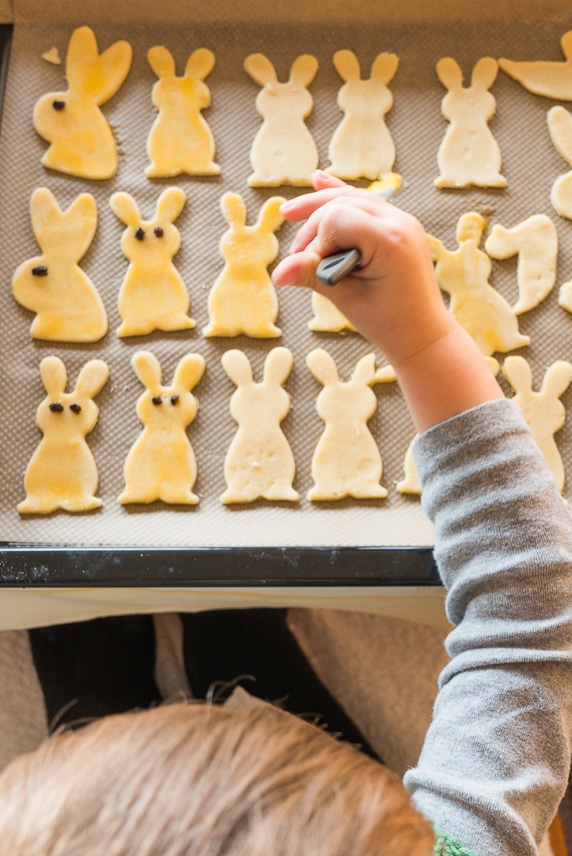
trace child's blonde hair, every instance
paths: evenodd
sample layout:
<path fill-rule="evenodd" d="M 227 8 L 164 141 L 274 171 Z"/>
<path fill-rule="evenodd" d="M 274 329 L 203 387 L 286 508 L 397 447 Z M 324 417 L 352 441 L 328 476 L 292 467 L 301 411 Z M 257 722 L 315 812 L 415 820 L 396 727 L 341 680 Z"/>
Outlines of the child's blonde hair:
<path fill-rule="evenodd" d="M 77 731 L 52 736 L 38 749 L 13 761 L 0 777 L 0 855 L 7 856 L 193 856 L 302 856 L 426 856 L 432 852 L 434 836 L 430 825 L 415 811 L 399 779 L 383 766 L 304 721 L 266 705 L 245 711 L 200 705 L 173 704 L 148 711 L 108 717 Z"/>

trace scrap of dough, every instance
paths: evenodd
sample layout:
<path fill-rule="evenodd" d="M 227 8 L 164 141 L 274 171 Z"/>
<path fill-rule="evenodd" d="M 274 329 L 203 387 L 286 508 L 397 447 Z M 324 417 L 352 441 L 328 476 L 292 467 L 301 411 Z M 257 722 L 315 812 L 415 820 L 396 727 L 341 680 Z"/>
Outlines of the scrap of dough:
<path fill-rule="evenodd" d="M 109 372 L 106 363 L 97 359 L 88 361 L 80 370 L 75 388 L 72 392 L 66 392 L 67 376 L 64 363 L 56 356 L 47 356 L 40 363 L 40 374 L 47 394 L 37 409 L 37 424 L 43 436 L 26 469 L 24 480 L 26 499 L 16 506 L 20 514 L 48 514 L 60 509 L 70 512 L 82 512 L 99 508 L 103 503 L 95 494 L 98 484 L 98 473 L 93 456 L 85 440 L 86 435 L 92 431 L 97 423 L 99 410 L 93 399 L 107 382 Z"/>
<path fill-rule="evenodd" d="M 503 58 L 499 58 L 499 67 L 508 74 L 530 92 L 556 100 L 572 100 L 572 30 L 563 34 L 560 41 L 561 48 L 566 61 L 531 61 L 525 62 L 513 61 Z"/>
<path fill-rule="evenodd" d="M 89 27 L 83 26 L 73 31 L 69 44 L 66 59 L 67 91 L 45 94 L 37 101 L 33 113 L 33 124 L 37 133 L 50 144 L 42 159 L 43 166 L 67 174 L 92 180 L 108 179 L 116 174 L 118 161 L 112 130 L 100 109 L 118 90 L 129 72 L 132 56 L 131 45 L 125 41 L 117 41 L 99 55 L 95 34 Z"/>
<path fill-rule="evenodd" d="M 311 304 L 313 313 L 313 317 L 308 323 L 308 327 L 311 331 L 318 332 L 341 332 L 347 330 L 355 332 L 356 329 L 340 310 L 325 296 L 313 291 L 311 299 Z"/>
<path fill-rule="evenodd" d="M 316 144 L 304 120 L 313 110 L 313 99 L 307 88 L 313 80 L 318 69 L 317 57 L 306 54 L 300 56 L 293 62 L 288 81 L 283 83 L 278 81 L 274 66 L 264 55 L 257 53 L 248 56 L 244 62 L 244 68 L 251 78 L 262 87 L 256 99 L 256 107 L 264 122 L 256 135 L 251 148 L 250 158 L 253 171 L 247 182 L 253 187 L 286 185 L 297 186 L 311 186 L 312 176 L 318 166 L 319 156 Z"/>
<path fill-rule="evenodd" d="M 228 192 L 221 197 L 221 209 L 229 227 L 222 236 L 220 242 L 220 252 L 225 262 L 224 267 L 211 289 L 208 299 L 209 325 L 202 331 L 205 337 L 234 337 L 242 334 L 256 338 L 274 338 L 281 335 L 281 330 L 275 324 L 278 314 L 278 301 L 275 288 L 268 273 L 268 266 L 278 257 L 279 245 L 275 233 L 285 220 L 279 209 L 285 199 L 281 197 L 271 197 L 261 207 L 256 225 L 246 225 L 246 207 L 241 195 Z"/>
<path fill-rule="evenodd" d="M 340 381 L 334 359 L 324 349 L 315 349 L 307 356 L 307 365 L 313 375 L 324 387 L 317 397 L 316 409 L 325 426 L 313 455 L 311 471 L 314 484 L 307 496 L 310 501 L 337 501 L 349 496 L 358 499 L 385 498 L 388 492 L 380 483 L 382 472 L 382 462 L 380 453 L 367 424 L 377 408 L 377 399 L 371 388 L 373 384 L 393 379 L 386 370 L 376 370 L 374 353 L 369 354 L 359 360 L 349 381 Z"/>
<path fill-rule="evenodd" d="M 205 48 L 199 48 L 190 55 L 187 61 L 184 76 L 176 76 L 175 62 L 169 51 L 164 46 L 155 46 L 148 51 L 147 58 L 158 79 L 153 88 L 153 102 L 159 112 L 150 131 L 147 143 L 147 150 L 151 163 L 145 170 L 146 177 L 172 177 L 184 173 L 188 175 L 220 175 L 220 168 L 213 160 L 215 148 L 213 135 L 201 112 L 210 105 L 210 92 L 204 80 L 210 73 L 215 63 L 214 53 Z"/>
<path fill-rule="evenodd" d="M 227 488 L 220 498 L 223 504 L 243 503 L 252 502 L 261 498 L 270 501 L 298 501 L 300 495 L 291 487 L 295 474 L 295 462 L 288 442 L 280 426 L 290 409 L 290 399 L 283 386 L 291 371 L 293 359 L 291 351 L 283 347 L 271 349 L 265 361 L 263 379 L 259 384 L 253 381 L 251 366 L 245 354 L 237 349 L 225 352 L 222 358 L 224 370 L 237 387 L 231 398 L 230 407 L 231 415 L 238 425 L 238 429 L 230 445 L 225 460 L 224 469 Z"/>
<path fill-rule="evenodd" d="M 58 48 L 54 46 L 50 49 L 41 55 L 44 60 L 52 64 L 57 65 L 61 65 L 61 57 L 60 59 Z"/>
<path fill-rule="evenodd" d="M 395 158 L 395 146 L 384 119 L 393 105 L 393 97 L 388 85 L 397 71 L 399 59 L 394 53 L 380 53 L 372 63 L 370 78 L 363 81 L 357 56 L 351 50 L 339 50 L 334 55 L 333 62 L 338 73 L 345 82 L 339 91 L 337 102 L 344 117 L 336 129 L 329 145 L 329 156 L 332 163 L 327 171 L 343 179 L 356 179 L 363 177 L 373 180 L 381 178 L 392 170 Z"/>
<path fill-rule="evenodd" d="M 37 188 L 32 195 L 30 205 L 32 229 L 43 254 L 23 262 L 15 271 L 12 282 L 12 290 L 17 303 L 37 314 L 31 325 L 32 338 L 54 341 L 79 343 L 96 342 L 106 334 L 108 325 L 104 304 L 93 282 L 77 264 L 90 247 L 97 227 L 97 206 L 94 197 L 88 193 L 80 194 L 63 213 L 49 188 Z"/>
<path fill-rule="evenodd" d="M 124 464 L 125 488 L 118 500 L 121 504 L 137 503 L 146 504 L 159 500 L 168 504 L 196 505 L 200 500 L 193 490 L 197 475 L 197 467 L 194 453 L 185 429 L 193 422 L 198 409 L 198 402 L 191 392 L 203 375 L 205 367 L 204 357 L 199 354 L 185 354 L 177 364 L 171 385 L 163 385 L 161 367 L 157 358 L 151 352 L 139 351 L 133 356 L 132 365 L 135 373 L 145 388 L 137 403 L 137 415 L 143 426 L 143 430 L 130 449 Z"/>
<path fill-rule="evenodd" d="M 489 284 L 491 261 L 479 246 L 487 222 L 478 212 L 467 212 L 460 217 L 456 232 L 458 247 L 455 251 L 448 251 L 436 237 L 428 236 L 431 253 L 436 264 L 435 270 L 439 287 L 450 296 L 449 310 L 458 323 L 471 335 L 484 355 L 490 357 L 495 351 L 505 352 L 528 345 L 531 340 L 520 333 L 516 315 L 502 295 Z"/>
<path fill-rule="evenodd" d="M 572 167 L 572 114 L 561 106 L 555 106 L 548 111 L 547 120 L 550 136 L 555 149 L 568 164 Z M 572 170 L 556 178 L 551 189 L 550 200 L 554 208 L 561 217 L 572 220 Z"/>
<path fill-rule="evenodd" d="M 547 464 L 555 479 L 558 490 L 563 492 L 565 476 L 562 460 L 553 435 L 563 427 L 565 419 L 565 408 L 560 399 L 572 381 L 572 364 L 566 361 L 556 361 L 546 370 L 539 393 L 532 389 L 532 376 L 529 364 L 522 356 L 509 356 L 503 364 L 503 373 L 516 393 L 512 399 L 520 408 L 536 442 L 540 448 Z"/>
<path fill-rule="evenodd" d="M 555 285 L 558 244 L 558 237 L 556 229 L 550 218 L 543 214 L 530 217 L 510 229 L 496 223 L 485 243 L 485 249 L 489 256 L 496 259 L 505 259 L 518 254 L 517 278 L 519 293 L 519 297 L 512 311 L 517 315 L 531 310 L 547 297 Z"/>
<path fill-rule="evenodd" d="M 434 183 L 438 188 L 461 188 L 470 186 L 489 187 L 505 187 L 507 182 L 500 172 L 501 164 L 501 155 L 499 147 L 488 125 L 495 112 L 496 106 L 495 98 L 488 90 L 496 79 L 498 68 L 496 61 L 490 57 L 481 58 L 474 67 L 470 87 L 464 87 L 461 69 L 454 59 L 446 57 L 437 62 L 437 74 L 441 83 L 449 90 L 442 100 L 442 112 L 445 119 L 450 123 L 438 151 L 439 176 Z"/>

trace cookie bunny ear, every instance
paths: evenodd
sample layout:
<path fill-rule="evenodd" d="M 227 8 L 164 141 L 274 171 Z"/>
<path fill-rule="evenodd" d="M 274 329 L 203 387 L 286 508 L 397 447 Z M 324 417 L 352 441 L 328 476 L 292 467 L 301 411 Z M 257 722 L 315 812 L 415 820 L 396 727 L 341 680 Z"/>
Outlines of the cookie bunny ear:
<path fill-rule="evenodd" d="M 253 384 L 252 369 L 249 360 L 243 352 L 237 349 L 233 349 L 225 352 L 222 357 L 222 364 L 225 371 L 228 376 L 234 383 L 238 387 L 246 387 Z"/>
<path fill-rule="evenodd" d="M 230 226 L 241 227 L 245 225 L 247 213 L 244 201 L 240 195 L 230 192 L 226 192 L 221 198 L 220 204 L 223 215 Z"/>
<path fill-rule="evenodd" d="M 318 62 L 315 56 L 307 54 L 303 54 L 296 58 L 292 65 L 289 78 L 290 83 L 303 88 L 308 87 L 313 80 L 318 70 Z"/>
<path fill-rule="evenodd" d="M 62 360 L 54 355 L 43 358 L 40 364 L 40 376 L 44 387 L 48 395 L 54 397 L 62 394 L 65 392 L 67 381 L 67 374 L 65 366 Z"/>
<path fill-rule="evenodd" d="M 87 362 L 81 369 L 79 373 L 74 392 L 78 397 L 93 398 L 98 394 L 105 384 L 109 376 L 109 370 L 107 364 L 101 360 L 94 359 Z"/>
<path fill-rule="evenodd" d="M 498 63 L 493 57 L 482 57 L 475 65 L 472 71 L 471 82 L 472 87 L 487 90 L 492 86 L 496 79 L 498 72 Z"/>
<path fill-rule="evenodd" d="M 152 70 L 159 79 L 169 77 L 174 77 L 176 74 L 176 68 L 174 58 L 168 49 L 163 46 L 152 46 L 147 53 L 147 60 Z"/>
<path fill-rule="evenodd" d="M 80 194 L 63 213 L 49 188 L 37 188 L 32 194 L 30 205 L 32 228 L 39 246 L 46 252 L 59 236 L 66 238 L 64 244 L 67 257 L 78 259 L 83 256 L 91 244 L 97 225 L 97 205 L 94 197 L 88 193 Z"/>
<path fill-rule="evenodd" d="M 161 386 L 162 376 L 162 372 L 160 364 L 155 355 L 150 352 L 144 351 L 139 351 L 132 357 L 132 366 L 135 373 L 142 384 L 149 390 L 156 390 Z"/>
<path fill-rule="evenodd" d="M 196 353 L 183 356 L 176 367 L 173 378 L 173 387 L 190 391 L 195 387 L 202 377 L 205 369 L 205 360 L 202 355 Z"/>
<path fill-rule="evenodd" d="M 106 102 L 116 93 L 126 77 L 131 65 L 132 51 L 130 44 L 122 40 L 113 44 L 100 55 L 95 35 L 87 25 L 75 30 L 70 38 L 66 60 L 66 76 L 71 90 L 91 97 L 96 105 L 100 105 Z"/>
<path fill-rule="evenodd" d="M 291 352 L 288 348 L 282 347 L 276 347 L 271 350 L 265 360 L 263 376 L 263 381 L 268 384 L 282 386 L 288 377 L 291 371 L 293 362 L 293 357 Z"/>
<path fill-rule="evenodd" d="M 340 77 L 346 82 L 352 82 L 361 80 L 361 71 L 358 59 L 354 53 L 350 50 L 343 49 L 335 52 L 333 58 L 333 64 Z"/>
<path fill-rule="evenodd" d="M 532 376 L 529 364 L 522 356 L 511 356 L 504 361 L 502 369 L 503 374 L 510 384 L 516 393 L 525 393 L 532 391 Z"/>
<path fill-rule="evenodd" d="M 554 398 L 560 398 L 564 393 L 572 381 L 572 366 L 569 362 L 559 360 L 552 364 L 547 370 L 542 383 L 540 392 Z"/>
<path fill-rule="evenodd" d="M 123 191 L 113 193 L 109 200 L 111 209 L 115 214 L 125 225 L 132 226 L 137 226 L 141 221 L 141 215 L 137 204 L 131 195 Z"/>
<path fill-rule="evenodd" d="M 258 216 L 257 227 L 264 231 L 271 233 L 276 232 L 284 222 L 284 217 L 280 211 L 280 207 L 287 200 L 282 197 L 271 197 L 262 206 Z"/>
<path fill-rule="evenodd" d="M 315 349 L 307 355 L 306 363 L 310 371 L 317 380 L 325 386 L 335 384 L 339 382 L 338 371 L 334 360 L 329 353 L 322 349 Z"/>
<path fill-rule="evenodd" d="M 449 57 L 444 57 L 437 62 L 436 67 L 436 72 L 440 81 L 445 88 L 451 91 L 457 91 L 463 88 L 463 75 L 460 67 L 454 59 Z"/>
<path fill-rule="evenodd" d="M 190 55 L 187 61 L 185 69 L 185 76 L 193 80 L 204 80 L 211 72 L 215 64 L 215 56 L 213 52 L 205 48 L 199 48 Z"/>
<path fill-rule="evenodd" d="M 355 366 L 351 379 L 354 382 L 369 386 L 376 382 L 375 353 L 370 353 L 359 359 Z"/>
<path fill-rule="evenodd" d="M 180 214 L 185 204 L 186 199 L 186 195 L 184 191 L 181 187 L 171 187 L 164 190 L 158 198 L 156 209 L 156 219 L 173 223 Z"/>
<path fill-rule="evenodd" d="M 243 65 L 244 69 L 254 81 L 262 87 L 267 86 L 272 87 L 276 85 L 278 81 L 274 67 L 268 58 L 260 53 L 255 53 L 248 56 L 244 61 Z"/>
<path fill-rule="evenodd" d="M 399 63 L 399 57 L 395 54 L 387 52 L 383 52 L 376 57 L 372 64 L 370 75 L 372 79 L 380 80 L 386 86 L 393 78 L 397 70 Z"/>
<path fill-rule="evenodd" d="M 560 45 L 563 53 L 567 61 L 572 61 L 572 29 L 563 34 L 560 40 Z"/>

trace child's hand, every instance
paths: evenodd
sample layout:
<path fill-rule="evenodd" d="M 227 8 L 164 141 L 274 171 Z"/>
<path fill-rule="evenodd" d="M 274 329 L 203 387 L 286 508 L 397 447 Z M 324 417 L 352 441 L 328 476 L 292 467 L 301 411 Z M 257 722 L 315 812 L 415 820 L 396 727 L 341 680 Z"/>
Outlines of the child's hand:
<path fill-rule="evenodd" d="M 282 205 L 281 210 L 288 221 L 305 220 L 291 246 L 291 254 L 276 267 L 272 277 L 276 285 L 295 285 L 309 287 L 329 298 L 363 335 L 378 346 L 395 367 L 449 332 L 455 324 L 446 308 L 437 284 L 425 232 L 417 220 L 374 194 L 354 188 L 324 172 L 317 172 L 314 177 L 315 192 L 300 196 Z M 360 267 L 334 287 L 324 286 L 315 276 L 317 265 L 322 258 L 338 251 L 357 247 L 361 253 Z"/>

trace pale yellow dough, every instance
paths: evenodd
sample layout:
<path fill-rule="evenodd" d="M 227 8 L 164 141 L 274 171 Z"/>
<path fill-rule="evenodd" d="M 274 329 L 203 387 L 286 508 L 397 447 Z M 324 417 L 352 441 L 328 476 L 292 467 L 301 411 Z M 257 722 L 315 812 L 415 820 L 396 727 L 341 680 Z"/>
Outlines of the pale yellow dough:
<path fill-rule="evenodd" d="M 572 30 L 563 34 L 560 41 L 561 48 L 566 60 L 558 62 L 550 61 L 531 61 L 519 62 L 503 58 L 499 59 L 499 67 L 508 74 L 530 92 L 557 100 L 572 100 Z"/>
<path fill-rule="evenodd" d="M 97 423 L 99 410 L 93 399 L 107 382 L 109 372 L 106 363 L 97 359 L 88 361 L 80 370 L 74 391 L 66 393 L 67 375 L 65 365 L 57 356 L 47 356 L 40 362 L 41 379 L 47 394 L 37 409 L 37 424 L 43 436 L 27 467 L 24 478 L 26 497 L 17 507 L 20 514 L 47 514 L 60 509 L 70 512 L 82 512 L 99 508 L 103 502 L 95 496 L 98 484 L 98 474 L 94 458 L 85 440 L 86 435 L 92 431 Z"/>
<path fill-rule="evenodd" d="M 458 248 L 453 251 L 447 250 L 439 239 L 428 235 L 431 253 L 436 264 L 435 271 L 440 288 L 450 295 L 449 310 L 457 321 L 473 338 L 484 355 L 489 356 L 496 352 L 507 352 L 529 344 L 529 338 L 520 333 L 516 315 L 507 302 L 489 283 L 491 262 L 489 258 L 479 247 L 487 221 L 477 212 L 468 212 L 460 217 L 457 227 Z"/>
<path fill-rule="evenodd" d="M 373 384 L 393 379 L 385 369 L 376 370 L 374 353 L 368 354 L 358 361 L 349 381 L 345 382 L 340 380 L 335 362 L 329 353 L 322 349 L 315 349 L 307 355 L 307 367 L 323 387 L 317 398 L 316 409 L 325 426 L 314 452 L 311 467 L 314 484 L 308 493 L 310 501 L 337 501 L 349 496 L 358 499 L 385 498 L 388 492 L 380 483 L 382 472 L 381 456 L 367 423 L 377 409 L 377 399 L 371 388 Z"/>
<path fill-rule="evenodd" d="M 42 159 L 43 166 L 57 171 L 87 179 L 109 179 L 116 173 L 118 160 L 112 130 L 99 107 L 115 94 L 125 80 L 131 66 L 132 48 L 125 40 L 116 42 L 99 55 L 95 34 L 89 27 L 83 26 L 73 31 L 69 44 L 66 59 L 67 91 L 50 93 L 41 97 L 36 104 L 33 113 L 33 125 L 38 134 L 50 144 Z"/>
<path fill-rule="evenodd" d="M 563 492 L 565 476 L 562 460 L 553 435 L 563 427 L 565 419 L 565 408 L 560 399 L 572 381 L 572 364 L 566 361 L 556 361 L 546 370 L 539 393 L 533 390 L 530 366 L 522 356 L 509 356 L 503 364 L 503 373 L 515 392 L 513 399 L 520 407 L 534 438 L 541 450 L 547 464 L 555 479 L 558 490 Z"/>
<path fill-rule="evenodd" d="M 356 332 L 356 329 L 340 310 L 326 297 L 313 290 L 311 298 L 311 304 L 313 313 L 313 317 L 308 323 L 308 328 L 314 332 L 342 332 L 347 330 Z"/>
<path fill-rule="evenodd" d="M 343 179 L 356 179 L 363 177 L 373 180 L 381 178 L 392 170 L 395 158 L 395 146 L 384 119 L 394 103 L 388 85 L 397 71 L 399 59 L 395 54 L 381 53 L 373 61 L 369 79 L 362 79 L 359 61 L 351 50 L 339 50 L 334 54 L 333 63 L 339 75 L 345 82 L 338 92 L 338 106 L 345 116 L 333 134 L 329 148 L 329 156 L 332 163 L 327 171 Z"/>
<path fill-rule="evenodd" d="M 278 347 L 271 350 L 265 360 L 262 382 L 254 382 L 250 362 L 241 350 L 227 350 L 222 359 L 224 370 L 237 388 L 231 397 L 230 408 L 231 414 L 239 428 L 230 445 L 225 459 L 224 470 L 227 487 L 221 498 L 222 504 L 247 503 L 260 499 L 271 501 L 298 501 L 299 496 L 292 486 L 295 473 L 295 464 L 292 452 L 280 425 L 290 410 L 290 399 L 283 386 L 292 368 L 292 353 L 284 347 Z"/>
<path fill-rule="evenodd" d="M 244 68 L 251 78 L 262 87 L 256 99 L 256 109 L 263 119 L 263 123 L 253 142 L 250 155 L 253 172 L 248 180 L 249 186 L 276 186 L 283 185 L 302 186 L 311 185 L 313 172 L 317 169 L 319 158 L 317 147 L 309 130 L 304 121 L 313 109 L 313 99 L 307 88 L 313 80 L 318 69 L 317 59 L 309 54 L 301 55 L 293 62 L 288 81 L 283 83 L 278 81 L 274 66 L 264 55 L 257 53 L 248 56 L 244 62 Z"/>
<path fill-rule="evenodd" d="M 57 65 L 61 65 L 61 59 L 59 53 L 58 48 L 54 46 L 50 49 L 41 55 L 44 60 L 52 64 Z"/>
<path fill-rule="evenodd" d="M 37 314 L 31 325 L 32 338 L 63 342 L 85 343 L 99 341 L 107 333 L 108 325 L 105 307 L 94 284 L 78 264 L 91 245 L 97 226 L 97 208 L 95 198 L 86 192 L 78 196 L 66 211 L 62 211 L 51 191 L 46 188 L 38 188 L 32 194 L 30 204 L 32 229 L 43 254 L 23 262 L 15 271 L 12 281 L 13 295 L 19 304 Z"/>
<path fill-rule="evenodd" d="M 210 92 L 203 80 L 210 74 L 215 63 L 215 55 L 206 48 L 197 49 L 188 58 L 183 76 L 177 78 L 174 58 L 164 46 L 155 46 L 149 50 L 147 56 L 149 64 L 159 79 L 153 87 L 153 102 L 159 113 L 150 131 L 147 146 L 150 163 L 145 172 L 148 177 L 172 177 L 180 174 L 197 175 L 218 175 L 221 169 L 213 160 L 215 148 L 213 136 L 209 127 L 200 112 L 210 105 Z"/>
<path fill-rule="evenodd" d="M 201 379 L 205 368 L 205 361 L 201 354 L 188 354 L 182 357 L 176 366 L 171 384 L 163 386 L 161 366 L 154 354 L 140 350 L 133 356 L 132 365 L 135 373 L 145 388 L 137 403 L 137 415 L 144 428 L 128 453 L 124 467 L 125 488 L 119 498 L 120 504 L 139 503 L 147 504 L 159 500 L 168 504 L 196 505 L 199 499 L 193 490 L 197 475 L 196 459 L 185 430 L 196 417 L 198 403 L 191 391 Z"/>
<path fill-rule="evenodd" d="M 547 119 L 550 136 L 556 150 L 567 163 L 572 167 L 572 114 L 561 106 L 555 106 L 548 111 Z M 551 188 L 550 199 L 554 208 L 561 217 L 572 220 L 572 169 L 566 173 L 556 178 Z"/>
<path fill-rule="evenodd" d="M 463 77 L 460 67 L 454 59 L 447 57 L 438 61 L 436 68 L 440 82 L 448 91 L 442 102 L 442 112 L 449 125 L 438 152 L 439 177 L 434 182 L 438 188 L 460 188 L 469 186 L 490 187 L 506 187 L 506 179 L 500 174 L 501 162 L 500 149 L 488 126 L 489 121 L 495 113 L 496 103 L 494 96 L 488 91 L 496 79 L 498 68 L 496 60 L 490 57 L 481 58 L 473 68 L 471 86 L 463 87 Z"/>
<path fill-rule="evenodd" d="M 180 234 L 174 223 L 181 212 L 186 200 L 185 192 L 179 187 L 172 187 L 164 190 L 158 199 L 154 219 L 144 220 L 133 197 L 125 192 L 114 193 L 110 199 L 111 209 L 126 226 L 121 243 L 124 254 L 130 263 L 119 293 L 118 302 L 119 311 L 123 322 L 118 330 L 118 337 L 146 335 L 156 330 L 167 332 L 194 328 L 196 322 L 188 315 L 190 300 L 186 287 L 172 260 L 180 247 L 181 241 Z"/>
<path fill-rule="evenodd" d="M 284 197 L 271 197 L 262 205 L 256 224 L 246 226 L 246 207 L 241 195 L 228 192 L 221 197 L 221 209 L 229 227 L 220 239 L 220 252 L 226 264 L 211 289 L 208 300 L 209 323 L 203 332 L 206 337 L 224 336 L 233 337 L 243 334 L 257 338 L 273 338 L 281 335 L 281 330 L 275 324 L 278 314 L 278 302 L 275 289 L 268 272 L 268 266 L 278 257 L 279 245 L 275 233 L 285 220 L 279 210 Z"/>

